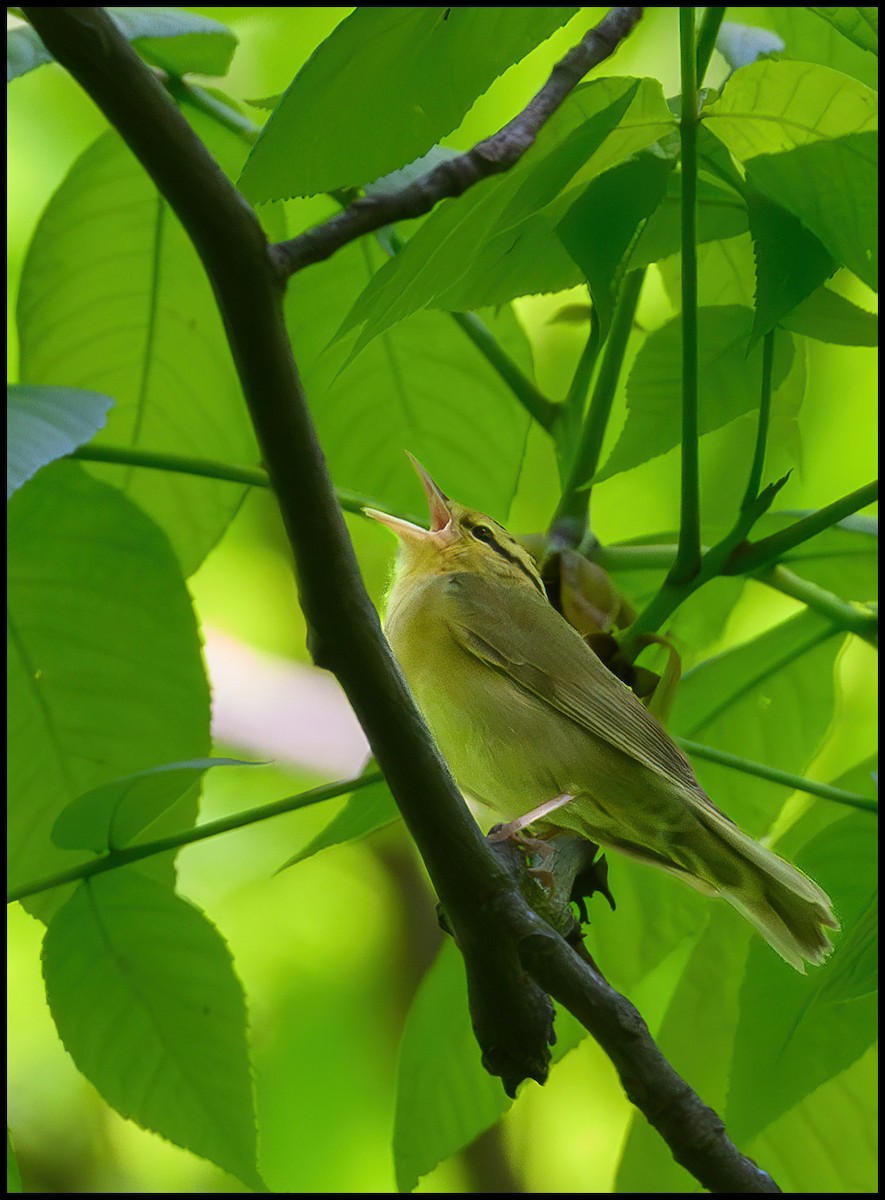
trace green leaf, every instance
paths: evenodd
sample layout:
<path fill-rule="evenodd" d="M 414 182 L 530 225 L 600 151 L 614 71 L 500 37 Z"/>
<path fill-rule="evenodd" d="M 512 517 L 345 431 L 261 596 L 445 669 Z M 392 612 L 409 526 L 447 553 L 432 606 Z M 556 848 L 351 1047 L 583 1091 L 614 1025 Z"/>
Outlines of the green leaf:
<path fill-rule="evenodd" d="M 83 854 L 62 851 L 52 844 L 49 834 L 60 811 L 82 792 L 162 761 L 177 761 L 205 755 L 209 749 L 209 699 L 198 632 L 187 589 L 168 541 L 157 527 L 120 492 L 91 478 L 76 463 L 58 462 L 43 469 L 9 501 L 8 550 L 9 826 L 10 884 L 21 885 L 83 861 Z M 63 897 L 57 890 L 27 903 L 32 912 L 51 913 Z M 175 829 L 185 828 L 195 818 L 195 802 L 174 812 Z M 166 857 L 151 864 L 165 878 L 171 877 Z"/>
<path fill-rule="evenodd" d="M 303 849 L 284 863 L 278 870 L 281 871 L 303 861 L 328 848 L 348 842 L 361 839 L 378 830 L 386 827 L 400 818 L 400 813 L 385 781 L 380 781 L 350 794 L 344 807 L 317 836 L 312 839 Z"/>
<path fill-rule="evenodd" d="M 835 344 L 857 346 L 878 346 L 878 315 L 864 310 L 829 288 L 821 286 L 783 318 L 780 324 L 793 332 L 818 340 Z"/>
<path fill-rule="evenodd" d="M 831 256 L 816 237 L 791 213 L 750 188 L 747 197 L 750 230 L 753 238 L 756 263 L 756 301 L 752 338 L 753 342 L 764 336 L 788 314 L 820 287 L 835 271 L 836 265 Z"/>
<path fill-rule="evenodd" d="M 104 425 L 107 413 L 114 401 L 109 397 L 95 392 L 67 388 L 30 386 L 9 384 L 7 388 L 7 499 L 42 467 L 84 444 Z"/>
<path fill-rule="evenodd" d="M 771 7 L 765 10 L 767 21 L 784 37 L 790 59 L 822 64 L 853 77 L 870 87 L 878 90 L 878 64 L 876 59 L 843 36 L 833 24 L 819 18 L 810 8 L 798 7 Z"/>
<path fill-rule="evenodd" d="M 201 781 L 206 769 L 221 765 L 256 765 L 233 759 L 207 758 L 188 762 L 168 763 L 135 773 L 89 790 L 77 797 L 62 810 L 52 829 L 52 838 L 56 845 L 65 849 L 90 849 L 98 853 L 121 849 L 130 844 Z"/>
<path fill-rule="evenodd" d="M 400 1047 L 393 1143 L 398 1191 L 411 1192 L 426 1173 L 495 1124 L 511 1105 L 499 1080 L 484 1070 L 469 1016 L 463 959 L 452 941 L 448 938 L 417 989 L 407 1018 Z M 569 1012 L 557 1010 L 556 1023 L 557 1042 L 551 1054 L 556 1063 L 587 1034 Z"/>
<path fill-rule="evenodd" d="M 345 247 L 329 261 L 290 281 L 286 299 L 287 323 L 320 438 L 336 485 L 372 496 L 395 510 L 421 512 L 426 508 L 422 490 L 402 451 L 414 452 L 447 492 L 482 510 L 505 518 L 521 468 L 528 417 L 503 381 L 447 314 L 421 313 L 387 333 L 346 366 L 353 338 L 328 344 L 354 298 L 382 257 L 380 250 L 368 245 Z M 529 345 L 510 308 L 485 317 L 502 347 L 528 375 L 532 373 Z"/>
<path fill-rule="evenodd" d="M 826 826 L 803 846 L 795 861 L 829 893 L 842 926 L 830 959 L 807 978 L 783 971 L 763 945 L 752 945 L 740 997 L 740 1009 L 726 1119 L 733 1136 L 746 1141 L 828 1079 L 844 1070 L 866 1050 L 877 1034 L 877 999 L 871 992 L 875 952 L 869 941 L 869 912 L 876 886 L 876 817 L 871 814 L 855 812 Z M 787 852 L 802 838 L 806 817 L 778 844 L 778 850 Z"/>
<path fill-rule="evenodd" d="M 668 178 L 674 165 L 672 160 L 646 153 L 611 169 L 591 182 L 557 227 L 556 232 L 571 257 L 581 269 L 588 284 L 600 324 L 600 338 L 607 336 L 628 252 L 637 239 L 637 235 L 663 198 Z"/>
<path fill-rule="evenodd" d="M 579 10 L 572 8 L 413 8 L 359 7 L 336 28 L 301 69 L 271 115 L 242 173 L 241 188 L 252 201 L 311 195 L 361 185 L 414 160 L 456 127 L 475 99 L 504 71 L 568 21 Z"/>
<path fill-rule="evenodd" d="M 178 9 L 150 8 L 107 8 L 106 11 L 125 38 L 150 62 L 177 75 L 182 75 L 190 71 L 208 75 L 225 75 L 237 44 L 237 38 L 229 28 L 210 18 Z M 22 25 L 7 31 L 7 82 L 53 59 L 37 34 L 30 26 Z"/>
<path fill-rule="evenodd" d="M 22 1193 L 24 1190 L 13 1145 L 12 1140 L 11 1132 L 7 1126 L 7 1193 Z"/>
<path fill-rule="evenodd" d="M 112 131 L 99 138 L 74 165 L 41 218 L 24 265 L 18 307 L 22 380 L 27 383 L 56 384 L 107 392 L 117 401 L 95 443 L 170 452 L 237 463 L 256 462 L 257 449 L 214 295 L 191 242 L 122 140 Z M 124 467 L 96 465 L 89 472 L 123 489 L 166 531 L 187 574 L 194 570 L 225 529 L 242 501 L 243 489 L 227 482 Z M 246 151 L 234 134 L 198 114 L 194 122 L 224 163 Z"/>
<path fill-rule="evenodd" d="M 814 757 L 832 719 L 835 704 L 834 661 L 844 638 L 836 636 L 828 620 L 807 610 L 755 638 L 705 662 L 685 675 L 676 693 L 670 726 L 673 734 L 801 775 Z M 700 760 L 694 763 L 697 776 L 714 801 L 754 837 L 766 832 L 786 795 L 781 785 L 735 772 L 724 767 Z"/>
<path fill-rule="evenodd" d="M 424 307 L 464 310 L 487 304 L 498 304 L 519 295 L 556 290 L 580 282 L 581 276 L 556 235 L 555 227 L 591 180 L 671 131 L 674 122 L 657 81 L 607 78 L 576 89 L 541 131 L 535 144 L 510 171 L 474 186 L 466 195 L 439 205 L 397 257 L 380 270 L 349 312 L 342 333 L 366 322 L 356 347 L 357 351 L 385 329 Z"/>
<path fill-rule="evenodd" d="M 681 175 L 672 172 L 668 177 L 666 197 L 650 217 L 637 240 L 630 257 L 630 269 L 645 266 L 678 253 L 681 247 Z M 747 207 L 742 198 L 730 189 L 702 176 L 697 180 L 697 243 L 701 244 L 733 239 L 748 229 Z"/>
<path fill-rule="evenodd" d="M 878 56 L 878 8 L 862 8 L 842 7 L 832 8 L 810 7 L 809 11 L 813 12 L 828 22 L 853 43 L 862 49 L 869 51 Z"/>
<path fill-rule="evenodd" d="M 837 71 L 811 63 L 765 60 L 742 68 L 734 73 L 725 86 L 720 98 L 703 110 L 702 117 L 707 129 L 716 135 L 739 160 L 746 162 L 760 155 L 776 154 L 835 138 L 872 131 L 877 128 L 877 97 L 873 90 Z"/>
<path fill-rule="evenodd" d="M 264 1190 L 256 1165 L 256 1135 L 246 1033 L 246 1002 L 225 941 L 199 910 L 161 885 L 126 867 L 81 884 L 51 922 L 45 936 L 42 955 L 47 998 L 62 1041 L 77 1066 L 110 1105 L 127 1118 L 231 1172 L 249 1187 Z"/>
<path fill-rule="evenodd" d="M 716 39 L 716 48 L 733 70 L 752 64 L 762 57 L 782 52 L 785 48 L 783 40 L 776 34 L 766 29 L 754 26 L 723 21 Z"/>
<path fill-rule="evenodd" d="M 756 156 L 746 166 L 748 183 L 771 200 L 792 212 L 811 233 L 815 235 L 838 262 L 845 265 L 875 291 L 878 285 L 878 136 L 874 131 L 801 146 L 787 153 Z"/>
<path fill-rule="evenodd" d="M 627 420 L 616 445 L 596 477 L 597 483 L 649 460 L 680 444 L 682 383 L 681 318 L 677 317 L 650 334 L 643 342 L 627 381 Z M 701 307 L 698 311 L 699 362 L 698 367 L 700 433 L 707 433 L 758 407 L 761 383 L 761 349 L 758 345 L 748 354 L 746 350 L 753 319 L 751 311 L 740 306 Z M 773 373 L 773 388 L 778 389 L 787 377 L 794 358 L 792 342 L 787 335 L 777 340 Z"/>
<path fill-rule="evenodd" d="M 849 519 L 831 527 L 789 551 L 780 561 L 800 576 L 847 599 L 870 602 L 878 597 L 878 536 L 876 519 Z M 761 538 L 779 531 L 809 513 L 803 512 L 779 512 L 766 514 L 754 528 L 754 538 Z"/>

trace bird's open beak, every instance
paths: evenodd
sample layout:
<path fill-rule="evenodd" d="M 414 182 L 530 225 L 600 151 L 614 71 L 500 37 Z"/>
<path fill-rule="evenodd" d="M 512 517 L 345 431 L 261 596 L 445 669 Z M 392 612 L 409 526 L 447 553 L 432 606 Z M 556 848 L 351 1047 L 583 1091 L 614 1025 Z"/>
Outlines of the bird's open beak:
<path fill-rule="evenodd" d="M 402 539 L 414 541 L 426 540 L 437 535 L 444 535 L 451 530 L 452 516 L 448 498 L 439 488 L 428 473 L 415 457 L 405 451 L 421 481 L 427 497 L 430 513 L 430 527 L 429 531 L 401 518 L 390 515 L 371 508 L 364 508 L 363 512 L 368 516 L 388 526 Z"/>

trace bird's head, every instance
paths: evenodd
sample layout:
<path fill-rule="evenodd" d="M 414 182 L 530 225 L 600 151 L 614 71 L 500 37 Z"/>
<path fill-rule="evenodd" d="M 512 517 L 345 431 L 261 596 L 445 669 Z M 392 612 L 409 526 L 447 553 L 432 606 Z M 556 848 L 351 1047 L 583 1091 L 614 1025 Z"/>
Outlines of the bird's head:
<path fill-rule="evenodd" d="M 424 487 L 430 510 L 430 528 L 426 530 L 408 521 L 366 507 L 363 512 L 394 530 L 400 540 L 399 575 L 416 577 L 453 572 L 474 572 L 503 578 L 515 585 L 530 586 L 543 594 L 544 590 L 538 570 L 530 554 L 499 524 L 485 514 L 465 507 L 446 496 L 419 462 L 409 453 L 409 458 Z"/>

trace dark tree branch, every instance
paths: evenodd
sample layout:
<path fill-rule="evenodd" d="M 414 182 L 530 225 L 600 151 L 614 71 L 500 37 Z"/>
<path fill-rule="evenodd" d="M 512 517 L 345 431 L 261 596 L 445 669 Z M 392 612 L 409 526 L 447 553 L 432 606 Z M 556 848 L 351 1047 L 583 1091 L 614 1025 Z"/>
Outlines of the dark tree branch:
<path fill-rule="evenodd" d="M 511 168 L 534 142 L 540 129 L 585 75 L 611 55 L 640 19 L 643 9 L 638 7 L 615 7 L 554 67 L 549 80 L 522 112 L 496 133 L 466 152 L 443 163 L 409 185 L 389 194 L 360 198 L 339 214 L 293 239 L 274 245 L 271 252 L 282 274 L 288 276 L 309 265 L 320 262 L 356 238 L 400 220 L 426 215 L 441 199 L 457 197 L 479 181 Z"/>
<path fill-rule="evenodd" d="M 282 318 L 283 276 L 253 212 L 229 182 L 164 91 L 100 8 L 25 8 L 24 12 L 57 60 L 70 71 L 126 141 L 188 231 L 212 282 L 268 473 L 278 499 L 295 561 L 300 599 L 312 636 L 314 658 L 337 675 L 367 735 L 431 877 L 464 954 L 470 984 L 471 1010 L 486 1061 L 512 1092 L 522 1078 L 546 1076 L 552 993 L 574 1010 L 617 1059 L 632 1097 L 667 1138 L 680 1160 L 692 1163 L 707 1186 L 719 1191 L 772 1191 L 775 1186 L 727 1142 L 717 1118 L 683 1124 L 681 1116 L 701 1103 L 662 1060 L 632 1006 L 612 991 L 532 909 L 502 863 L 488 849 L 436 749 L 392 657 L 363 584 L 313 426 Z M 603 23 L 609 41 L 596 32 L 554 72 L 556 86 L 539 94 L 528 110 L 535 129 L 593 61 L 601 61 L 638 18 L 641 9 L 615 9 Z M 338 232 L 331 250 L 367 230 L 358 222 Z M 512 135 L 517 141 L 522 129 L 518 119 Z"/>

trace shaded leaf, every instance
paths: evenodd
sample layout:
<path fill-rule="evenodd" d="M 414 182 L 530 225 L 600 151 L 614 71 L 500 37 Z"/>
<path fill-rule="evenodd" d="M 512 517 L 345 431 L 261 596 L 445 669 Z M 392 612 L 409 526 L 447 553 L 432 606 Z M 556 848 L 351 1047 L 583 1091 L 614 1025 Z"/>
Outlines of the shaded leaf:
<path fill-rule="evenodd" d="M 781 319 L 781 324 L 789 330 L 817 340 L 841 345 L 868 346 L 878 346 L 878 315 L 864 310 L 829 288 L 820 287 Z"/>
<path fill-rule="evenodd" d="M 16 1157 L 12 1141 L 11 1132 L 7 1126 L 7 1190 L 8 1194 L 20 1193 L 24 1191 Z"/>
<path fill-rule="evenodd" d="M 95 392 L 59 387 L 43 387 L 9 384 L 7 388 L 7 498 L 42 467 L 84 444 L 104 425 L 107 413 L 114 401 L 109 397 Z"/>
<path fill-rule="evenodd" d="M 38 225 L 23 270 L 18 306 L 22 381 L 92 389 L 113 395 L 116 402 L 96 443 L 246 463 L 257 460 L 256 445 L 214 295 L 191 242 L 122 140 L 109 131 L 83 153 L 51 200 Z M 245 492 L 235 484 L 174 473 L 95 465 L 89 472 L 125 490 L 167 533 L 187 574 L 193 571 L 230 522 Z M 223 162 L 245 152 L 235 135 L 198 114 L 198 129 Z"/>
<path fill-rule="evenodd" d="M 677 254 L 681 247 L 681 175 L 672 172 L 667 180 L 666 197 L 648 219 L 630 255 L 630 268 L 637 268 Z M 702 176 L 697 180 L 697 245 L 734 238 L 748 229 L 748 221 L 746 205 L 741 197 L 729 189 Z"/>
<path fill-rule="evenodd" d="M 422 512 L 426 507 L 422 489 L 402 452 L 407 449 L 420 459 L 448 492 L 485 511 L 505 518 L 519 475 L 529 418 L 502 380 L 446 313 L 421 313 L 377 340 L 345 367 L 353 338 L 328 344 L 356 294 L 372 276 L 373 267 L 383 258 L 376 246 L 347 246 L 329 261 L 291 281 L 286 298 L 287 323 L 320 438 L 336 485 L 372 496 L 394 510 Z M 485 317 L 501 346 L 529 377 L 533 371 L 528 343 L 510 308 Z"/>
<path fill-rule="evenodd" d="M 457 127 L 472 103 L 499 74 L 562 26 L 578 11 L 573 8 L 420 8 L 360 7 L 338 25 L 308 60 L 274 109 L 243 171 L 240 183 L 245 194 L 254 201 L 312 195 L 363 184 L 412 161 Z M 367 136 L 367 130 L 383 131 L 383 136 Z M 328 131 L 328 136 L 317 137 L 318 127 Z"/>
<path fill-rule="evenodd" d="M 814 612 L 805 611 L 758 636 L 703 663 L 685 674 L 675 697 L 671 726 L 673 734 L 801 775 L 815 755 L 833 717 L 835 698 L 833 674 L 835 659 L 844 638 L 836 636 L 829 621 Z M 782 785 L 740 774 L 701 760 L 694 762 L 696 774 L 714 801 L 753 836 L 759 836 L 768 829 L 786 795 Z"/>
<path fill-rule="evenodd" d="M 849 40 L 862 49 L 878 54 L 878 11 L 876 7 L 868 8 L 838 7 L 834 8 L 810 7 L 809 11 L 813 12 L 828 22 Z"/>
<path fill-rule="evenodd" d="M 228 27 L 211 18 L 179 9 L 159 8 L 110 8 L 105 9 L 121 33 L 148 61 L 179 76 L 191 71 L 209 75 L 225 75 L 237 44 L 237 37 Z M 30 26 L 21 25 L 7 31 L 7 82 L 53 59 L 38 35 Z"/>
<path fill-rule="evenodd" d="M 716 48 L 733 70 L 750 64 L 765 56 L 781 52 L 785 49 L 783 40 L 776 34 L 764 28 L 731 22 L 722 22 L 716 41 Z"/>
<path fill-rule="evenodd" d="M 424 307 L 464 310 L 534 292 L 554 291 L 581 281 L 581 275 L 555 235 L 555 226 L 591 180 L 672 130 L 673 121 L 657 81 L 606 78 L 576 89 L 540 132 L 535 144 L 510 171 L 477 184 L 466 195 L 439 205 L 397 257 L 384 267 L 360 296 L 342 326 L 342 333 L 366 323 L 356 348 L 357 352 L 380 332 Z"/>
<path fill-rule="evenodd" d="M 299 863 L 330 847 L 354 840 L 359 840 L 399 819 L 401 815 L 386 783 L 382 780 L 352 793 L 348 798 L 345 806 L 316 837 L 311 840 L 302 850 L 282 864 L 280 871 Z"/>
<path fill-rule="evenodd" d="M 600 324 L 600 337 L 605 339 L 610 325 L 627 255 L 644 224 L 662 200 L 668 177 L 675 165 L 672 160 L 647 153 L 617 166 L 591 182 L 555 229 L 569 254 L 581 269 L 588 284 Z"/>
<path fill-rule="evenodd" d="M 264 1190 L 256 1165 L 256 1134 L 246 1034 L 246 1008 L 227 944 L 199 909 L 133 869 L 123 868 L 82 883 L 51 921 L 45 936 L 42 955 L 47 997 L 61 1039 L 77 1066 L 110 1105 L 124 1116 L 228 1170 L 249 1187 Z"/>
<path fill-rule="evenodd" d="M 158 528 L 119 491 L 93 479 L 75 463 L 59 462 L 44 468 L 9 501 L 8 550 L 9 841 L 11 885 L 21 885 L 82 861 L 84 854 L 64 852 L 53 845 L 49 834 L 61 809 L 84 791 L 154 764 L 205 755 L 209 749 L 209 695 L 191 601 L 169 543 Z M 63 897 L 57 890 L 27 902 L 30 912 L 51 913 Z M 174 813 L 177 830 L 194 822 L 194 799 Z M 150 864 L 165 880 L 171 876 L 166 856 Z"/>
<path fill-rule="evenodd" d="M 627 420 L 616 445 L 595 478 L 598 483 L 666 452 L 680 443 L 682 380 L 681 318 L 677 317 L 653 332 L 643 342 L 627 380 Z M 746 349 L 753 318 L 748 308 L 731 305 L 698 309 L 698 345 L 699 429 L 703 435 L 758 407 L 761 383 L 761 349 L 758 345 L 748 354 Z M 787 378 L 795 352 L 787 334 L 776 342 L 772 382 L 775 392 Z"/>
<path fill-rule="evenodd" d="M 256 765 L 233 759 L 207 758 L 188 762 L 168 763 L 141 771 L 89 790 L 77 797 L 61 811 L 52 829 L 52 838 L 57 846 L 67 849 L 91 849 L 97 853 L 124 848 L 182 798 L 195 784 L 199 784 L 206 770 L 217 765 Z"/>

